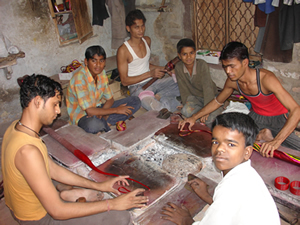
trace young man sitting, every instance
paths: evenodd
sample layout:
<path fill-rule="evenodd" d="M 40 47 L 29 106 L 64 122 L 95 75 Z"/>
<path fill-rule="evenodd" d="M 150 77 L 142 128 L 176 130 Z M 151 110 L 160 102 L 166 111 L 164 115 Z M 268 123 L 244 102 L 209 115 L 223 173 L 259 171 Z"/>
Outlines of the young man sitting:
<path fill-rule="evenodd" d="M 20 100 L 23 111 L 20 120 L 15 121 L 8 127 L 3 138 L 1 158 L 4 189 L 5 201 L 13 216 L 18 223 L 24 225 L 28 224 L 33 225 L 56 224 L 67 225 L 86 224 L 84 225 L 101 223 L 107 225 L 116 224 L 122 224 L 127 225 L 132 223 L 128 212 L 123 210 L 138 207 L 142 207 L 148 201 L 146 196 L 136 196 L 144 189 L 138 189 L 132 192 L 104 201 L 98 200 L 91 195 L 96 196 L 99 191 L 112 192 L 116 194 L 121 194 L 112 186 L 116 183 L 129 184 L 126 180 L 127 176 L 120 176 L 101 183 L 95 182 L 80 176 L 60 166 L 52 161 L 48 155 L 47 147 L 41 138 L 39 132 L 42 126 L 52 124 L 54 120 L 60 112 L 60 107 L 62 96 L 62 89 L 59 83 L 43 75 L 33 75 L 25 78 L 21 84 L 20 95 Z M 76 188 L 59 193 L 53 184 L 52 179 L 64 184 L 82 188 Z M 74 202 L 81 197 L 83 197 L 89 202 Z"/>
<path fill-rule="evenodd" d="M 149 36 L 144 36 L 146 19 L 143 13 L 139 10 L 134 10 L 129 12 L 126 18 L 126 28 L 130 35 L 130 39 L 120 46 L 117 53 L 117 59 L 118 69 L 122 84 L 129 87 L 130 95 L 133 96 L 139 96 L 142 102 L 142 106 L 147 110 L 156 110 L 158 111 L 164 108 L 166 108 L 173 113 L 181 103 L 175 98 L 180 95 L 178 87 L 171 76 L 163 77 L 167 71 L 162 67 L 150 64 L 150 53 L 151 40 Z M 144 91 L 142 87 L 153 78 L 159 78 Z"/>
<path fill-rule="evenodd" d="M 252 118 L 245 114 L 239 113 L 225 113 L 216 117 L 212 125 L 212 155 L 213 161 L 217 169 L 223 172 L 223 178 L 215 189 L 213 197 L 211 197 L 207 190 L 207 184 L 198 177 L 188 182 L 197 195 L 204 201 L 210 205 L 201 221 L 195 222 L 186 208 L 170 203 L 163 208 L 163 218 L 171 221 L 178 225 L 213 225 L 217 224 L 228 225 L 267 225 L 280 225 L 280 220 L 276 205 L 263 180 L 251 165 L 250 157 L 253 150 L 253 144 L 258 133 L 258 128 Z"/>
<path fill-rule="evenodd" d="M 138 97 L 129 97 L 115 101 L 109 86 L 107 77 L 104 69 L 106 60 L 106 54 L 104 49 L 100 46 L 92 46 L 87 48 L 85 54 L 85 67 L 80 69 L 71 79 L 67 91 L 66 104 L 71 123 L 77 125 L 89 133 L 96 133 L 104 131 L 106 132 L 110 130 L 110 125 L 114 125 L 119 121 L 124 121 L 131 117 L 140 107 L 141 103 Z"/>

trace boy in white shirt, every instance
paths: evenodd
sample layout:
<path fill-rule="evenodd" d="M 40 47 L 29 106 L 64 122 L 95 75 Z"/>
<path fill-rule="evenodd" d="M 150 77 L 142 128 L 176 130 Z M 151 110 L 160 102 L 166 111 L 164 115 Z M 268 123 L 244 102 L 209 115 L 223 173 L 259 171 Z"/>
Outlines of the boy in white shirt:
<path fill-rule="evenodd" d="M 248 115 L 240 113 L 225 113 L 216 117 L 212 125 L 212 155 L 214 164 L 223 174 L 223 178 L 216 188 L 212 198 L 207 191 L 207 184 L 198 178 L 192 180 L 188 182 L 199 197 L 210 205 L 201 221 L 195 222 L 189 212 L 185 207 L 179 207 L 172 203 L 168 203 L 163 209 L 163 218 L 171 221 L 179 225 L 200 225 L 204 224 L 213 225 L 217 224 L 228 225 L 254 225 L 268 225 L 280 225 L 279 215 L 274 201 L 262 179 L 251 165 L 250 157 L 253 150 L 252 146 L 258 133 L 258 128 L 254 121 Z"/>

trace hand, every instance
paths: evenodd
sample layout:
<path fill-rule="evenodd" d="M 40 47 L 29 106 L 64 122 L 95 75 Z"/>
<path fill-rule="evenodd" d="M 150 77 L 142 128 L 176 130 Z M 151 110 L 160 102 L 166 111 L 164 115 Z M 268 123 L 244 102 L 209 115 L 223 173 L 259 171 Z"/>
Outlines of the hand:
<path fill-rule="evenodd" d="M 117 110 L 117 114 L 131 115 L 132 113 L 133 112 L 129 109 L 135 109 L 131 106 L 127 106 L 126 104 L 123 104 L 121 105 L 116 108 Z"/>
<path fill-rule="evenodd" d="M 167 71 L 166 69 L 166 73 L 170 76 L 172 77 L 172 74 L 175 74 L 174 70 L 170 71 Z"/>
<path fill-rule="evenodd" d="M 210 114 L 208 114 L 200 118 L 200 122 L 203 123 L 205 123 L 207 120 Z"/>
<path fill-rule="evenodd" d="M 111 192 L 117 195 L 118 195 L 122 194 L 117 190 L 113 188 L 114 184 L 117 183 L 119 185 L 126 186 L 124 185 L 129 186 L 129 182 L 125 179 L 130 177 L 127 175 L 125 176 L 121 176 L 115 177 L 100 183 L 99 184 L 101 187 L 98 189 L 105 192 Z"/>
<path fill-rule="evenodd" d="M 265 157 L 269 158 L 267 157 L 273 158 L 274 154 L 274 151 L 279 147 L 281 143 L 279 142 L 275 139 L 274 139 L 271 141 L 265 142 L 261 144 L 260 154 L 264 157 Z"/>
<path fill-rule="evenodd" d="M 208 185 L 204 181 L 197 177 L 197 178 L 194 179 L 187 182 L 192 188 L 199 197 L 203 200 L 209 204 L 212 204 L 212 198 L 208 192 Z"/>
<path fill-rule="evenodd" d="M 150 71 L 150 74 L 152 78 L 156 78 L 160 79 L 164 76 L 167 71 L 168 70 L 166 70 L 161 67 L 162 68 L 156 68 Z"/>
<path fill-rule="evenodd" d="M 125 210 L 133 208 L 139 208 L 144 207 L 149 200 L 150 199 L 146 196 L 135 196 L 137 195 L 144 192 L 146 190 L 139 188 L 129 193 L 121 195 L 112 200 L 109 201 L 111 206 L 111 209 L 116 210 Z"/>
<path fill-rule="evenodd" d="M 179 128 L 181 132 L 182 131 L 186 123 L 189 123 L 189 125 L 188 129 L 191 130 L 196 121 L 193 117 L 193 116 L 189 118 L 187 118 L 184 120 L 180 121 L 178 125 L 178 130 Z"/>
<path fill-rule="evenodd" d="M 191 225 L 194 221 L 191 215 L 186 207 L 182 205 L 183 206 L 179 207 L 174 204 L 169 202 L 169 203 L 166 204 L 169 205 L 162 208 L 164 210 L 160 213 L 163 214 L 162 219 L 168 220 L 178 225 Z"/>

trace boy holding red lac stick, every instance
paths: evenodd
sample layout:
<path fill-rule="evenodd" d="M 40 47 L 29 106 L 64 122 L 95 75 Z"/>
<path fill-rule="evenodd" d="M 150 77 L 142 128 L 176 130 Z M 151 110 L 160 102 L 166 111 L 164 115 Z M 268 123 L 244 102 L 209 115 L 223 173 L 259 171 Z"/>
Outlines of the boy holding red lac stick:
<path fill-rule="evenodd" d="M 130 214 L 126 210 L 131 208 L 142 207 L 148 202 L 148 198 L 144 196 L 136 196 L 145 190 L 143 189 L 137 189 L 127 194 L 120 195 L 119 191 L 112 187 L 116 183 L 124 185 L 128 185 L 127 176 L 121 176 L 115 177 L 104 182 L 95 182 L 80 176 L 53 162 L 48 153 L 47 148 L 40 136 L 39 132 L 43 126 L 52 124 L 61 111 L 60 106 L 62 98 L 62 88 L 59 83 L 43 75 L 31 75 L 23 79 L 21 83 L 20 96 L 20 100 L 22 108 L 22 114 L 20 119 L 13 122 L 7 129 L 3 138 L 1 157 L 5 202 L 15 220 L 20 224 L 42 225 L 49 224 L 73 225 L 80 224 L 104 224 L 108 225 L 115 224 L 120 224 L 125 225 L 132 224 Z M 103 200 L 98 196 L 103 192 L 112 192 L 119 196 L 113 199 Z M 58 193 L 51 180 L 66 184 L 70 188 L 60 188 Z"/>

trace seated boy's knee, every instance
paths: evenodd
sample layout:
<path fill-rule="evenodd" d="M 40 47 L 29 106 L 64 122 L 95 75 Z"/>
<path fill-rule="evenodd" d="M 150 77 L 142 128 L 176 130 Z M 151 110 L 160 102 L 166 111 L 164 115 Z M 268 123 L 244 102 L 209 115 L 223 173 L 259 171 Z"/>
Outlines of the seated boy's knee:
<path fill-rule="evenodd" d="M 191 117 L 194 113 L 194 109 L 193 111 L 190 107 L 186 107 L 184 106 L 181 111 L 182 115 L 188 118 Z"/>
<path fill-rule="evenodd" d="M 141 107 L 141 101 L 139 97 L 137 96 L 131 96 L 134 107 L 138 109 Z"/>
<path fill-rule="evenodd" d="M 86 131 L 88 133 L 90 133 L 95 134 L 99 132 L 104 131 L 105 127 L 105 124 L 99 119 L 95 116 L 94 116 L 86 120 L 79 120 L 78 125 L 80 127 Z"/>

